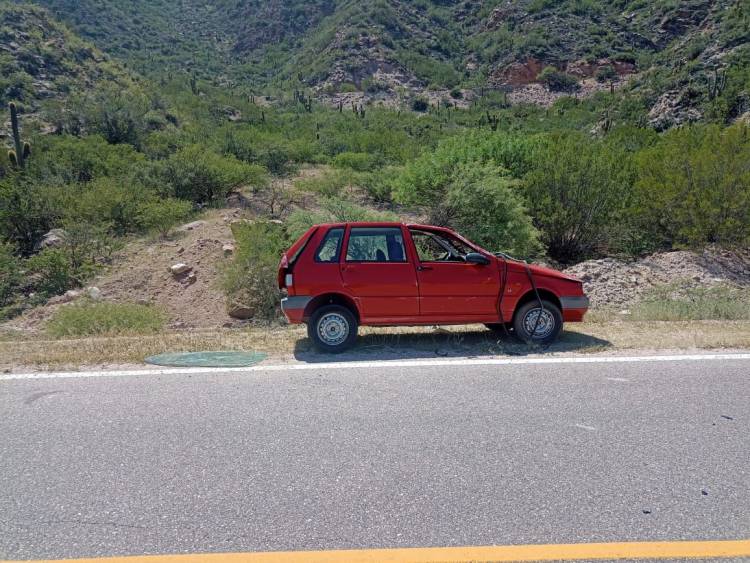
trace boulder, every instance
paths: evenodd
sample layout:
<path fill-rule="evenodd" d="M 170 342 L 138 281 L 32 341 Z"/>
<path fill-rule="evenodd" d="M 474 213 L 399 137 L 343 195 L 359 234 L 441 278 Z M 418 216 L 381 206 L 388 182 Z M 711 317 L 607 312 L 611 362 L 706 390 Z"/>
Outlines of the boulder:
<path fill-rule="evenodd" d="M 182 232 L 191 231 L 203 227 L 207 222 L 199 219 L 198 221 L 194 221 L 183 225 L 178 228 L 177 227 L 177 231 Z"/>
<path fill-rule="evenodd" d="M 236 303 L 229 305 L 228 311 L 228 315 L 231 317 L 242 320 L 247 320 L 253 318 L 255 313 L 254 309 L 246 305 Z"/>
<path fill-rule="evenodd" d="M 178 263 L 170 266 L 170 271 L 173 276 L 180 276 L 192 270 L 193 268 L 183 263 Z"/>
<path fill-rule="evenodd" d="M 89 298 L 96 301 L 101 299 L 101 292 L 99 288 L 94 286 L 86 288 L 86 292 Z"/>
<path fill-rule="evenodd" d="M 69 303 L 78 298 L 81 294 L 81 292 L 76 290 L 69 290 L 62 295 L 56 296 L 49 299 L 48 304 L 62 304 Z"/>
<path fill-rule="evenodd" d="M 60 248 L 64 244 L 67 234 L 64 229 L 53 229 L 46 233 L 43 237 L 41 241 L 38 246 L 40 249 L 49 248 Z"/>

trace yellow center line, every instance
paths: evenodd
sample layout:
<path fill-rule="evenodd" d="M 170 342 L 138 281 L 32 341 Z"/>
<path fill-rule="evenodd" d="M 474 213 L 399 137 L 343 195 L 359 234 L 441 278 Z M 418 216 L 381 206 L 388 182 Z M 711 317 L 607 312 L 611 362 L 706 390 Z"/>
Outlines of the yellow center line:
<path fill-rule="evenodd" d="M 750 557 L 750 540 L 725 540 L 721 541 L 683 541 L 529 545 L 472 547 L 420 548 L 280 552 L 133 556 L 59 560 L 78 563 L 419 563 L 498 562 L 569 561 L 615 559 L 657 559 Z M 15 563 L 7 561 L 1 563 Z"/>

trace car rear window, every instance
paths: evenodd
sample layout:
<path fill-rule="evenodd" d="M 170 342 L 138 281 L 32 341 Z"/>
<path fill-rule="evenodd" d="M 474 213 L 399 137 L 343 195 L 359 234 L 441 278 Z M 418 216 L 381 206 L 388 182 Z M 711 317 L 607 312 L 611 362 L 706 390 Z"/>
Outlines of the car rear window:
<path fill-rule="evenodd" d="M 407 262 L 402 231 L 398 228 L 352 228 L 350 233 L 346 258 L 347 262 Z"/>
<path fill-rule="evenodd" d="M 315 254 L 315 261 L 317 262 L 330 263 L 339 261 L 344 232 L 344 228 L 331 228 L 326 234 L 324 238 L 321 242 Z"/>

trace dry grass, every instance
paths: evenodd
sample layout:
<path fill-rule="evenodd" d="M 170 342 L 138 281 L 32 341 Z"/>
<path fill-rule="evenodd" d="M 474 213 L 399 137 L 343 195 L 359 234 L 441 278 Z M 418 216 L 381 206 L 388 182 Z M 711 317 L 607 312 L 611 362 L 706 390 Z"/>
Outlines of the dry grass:
<path fill-rule="evenodd" d="M 680 322 L 601 322 L 568 325 L 561 341 L 546 349 L 528 347 L 506 337 L 500 337 L 478 325 L 442 329 L 410 327 L 374 329 L 364 328 L 357 346 L 350 352 L 336 358 L 343 360 L 397 359 L 402 358 L 477 356 L 613 352 L 631 350 L 750 349 L 750 321 L 684 321 Z M 11 334 L 0 334 L 0 369 L 18 371 L 26 369 L 75 369 L 85 366 L 115 366 L 141 364 L 144 357 L 158 353 L 178 351 L 251 350 L 267 352 L 273 362 L 332 360 L 331 356 L 320 355 L 312 351 L 303 327 L 276 327 L 232 330 L 181 332 L 132 337 L 97 337 L 76 339 L 42 340 Z"/>

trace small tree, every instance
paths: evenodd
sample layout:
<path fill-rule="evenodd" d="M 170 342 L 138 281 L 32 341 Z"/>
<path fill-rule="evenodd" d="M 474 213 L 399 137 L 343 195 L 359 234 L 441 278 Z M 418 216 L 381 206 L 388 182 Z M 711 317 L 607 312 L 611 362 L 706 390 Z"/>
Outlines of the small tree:
<path fill-rule="evenodd" d="M 573 76 L 561 71 L 559 71 L 553 67 L 549 66 L 544 68 L 537 78 L 539 82 L 547 86 L 550 91 L 557 92 L 573 92 L 580 89 L 577 79 Z"/>
<path fill-rule="evenodd" d="M 193 208 L 192 202 L 171 198 L 155 200 L 145 203 L 140 210 L 140 217 L 143 227 L 148 230 L 158 232 L 162 238 L 166 238 L 173 226 L 189 216 Z"/>

